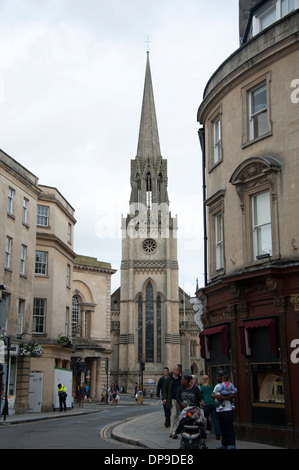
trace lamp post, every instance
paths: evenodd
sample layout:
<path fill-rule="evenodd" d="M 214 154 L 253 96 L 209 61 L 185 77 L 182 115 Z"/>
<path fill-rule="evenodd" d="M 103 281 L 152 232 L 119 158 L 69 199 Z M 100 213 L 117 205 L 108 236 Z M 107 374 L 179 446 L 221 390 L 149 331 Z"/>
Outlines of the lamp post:
<path fill-rule="evenodd" d="M 11 346 L 11 338 L 6 336 L 7 361 L 6 375 L 5 392 L 5 398 L 3 412 L 4 417 L 4 421 L 6 421 L 6 416 L 8 416 L 8 388 L 9 378 L 10 358 L 10 351 L 15 351 L 16 347 L 15 346 Z"/>
<path fill-rule="evenodd" d="M 107 358 L 105 358 L 105 363 L 106 379 L 106 404 L 108 404 L 108 379 L 109 363 L 109 359 Z"/>
<path fill-rule="evenodd" d="M 8 414 L 8 403 L 7 398 L 8 388 L 9 372 L 10 350 L 10 338 L 6 337 L 6 340 L 3 344 L 3 351 L 5 342 L 7 346 L 7 366 L 6 373 L 5 394 L 4 405 L 3 410 L 4 420 L 6 420 L 6 414 Z M 7 307 L 5 303 L 5 299 L 3 299 L 2 295 L 2 291 L 8 290 L 4 284 L 0 284 L 1 297 L 0 298 L 0 329 L 3 330 L 5 337 L 5 326 L 7 321 L 8 315 Z M 3 366 L 1 363 L 0 374 L 0 402 L 1 404 L 2 396 L 3 377 L 4 375 Z M 3 353 L 3 362 L 5 361 Z"/>

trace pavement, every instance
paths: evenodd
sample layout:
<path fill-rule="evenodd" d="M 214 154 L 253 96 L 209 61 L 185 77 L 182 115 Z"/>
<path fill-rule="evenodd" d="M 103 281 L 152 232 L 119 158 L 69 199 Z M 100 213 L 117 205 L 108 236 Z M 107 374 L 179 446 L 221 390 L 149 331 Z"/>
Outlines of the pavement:
<path fill-rule="evenodd" d="M 180 435 L 177 440 L 169 437 L 169 428 L 165 428 L 164 423 L 164 415 L 162 407 L 159 402 L 153 398 L 144 399 L 143 404 L 137 404 L 134 398 L 128 394 L 122 394 L 118 406 L 126 406 L 151 407 L 152 412 L 146 414 L 146 420 L 144 416 L 140 416 L 123 420 L 112 429 L 111 436 L 115 439 L 139 448 L 152 449 L 169 449 L 178 450 L 180 443 Z M 80 407 L 76 404 L 66 412 L 55 411 L 51 412 L 20 414 L 11 414 L 5 418 L 5 422 L 3 416 L 0 417 L 0 426 L 10 425 L 49 419 L 62 419 L 66 417 L 82 415 L 101 411 L 112 405 L 108 405 L 98 402 L 84 403 L 84 407 Z M 253 449 L 284 449 L 281 448 L 254 442 L 242 441 L 236 440 L 236 446 L 237 450 L 244 449 L 248 450 Z M 215 435 L 212 433 L 207 434 L 206 444 L 209 449 L 216 449 L 221 445 L 221 441 L 215 439 Z"/>

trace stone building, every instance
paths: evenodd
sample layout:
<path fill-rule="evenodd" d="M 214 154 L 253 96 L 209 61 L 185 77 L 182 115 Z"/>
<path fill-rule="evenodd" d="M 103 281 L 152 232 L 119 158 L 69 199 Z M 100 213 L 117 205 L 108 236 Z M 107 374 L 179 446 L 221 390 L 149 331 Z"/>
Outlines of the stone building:
<path fill-rule="evenodd" d="M 206 369 L 215 383 L 216 372 L 220 367 L 227 370 L 239 391 L 236 413 L 236 429 L 239 438 L 255 440 L 292 448 L 299 446 L 298 359 L 299 317 L 298 299 L 299 295 L 299 224 L 297 216 L 299 173 L 298 159 L 299 145 L 299 67 L 298 29 L 299 25 L 299 2 L 282 0 L 256 2 L 240 0 L 240 46 L 214 73 L 206 85 L 202 102 L 198 108 L 199 135 L 202 146 L 206 190 L 204 213 L 207 229 L 205 236 L 206 284 L 196 292 L 202 304 L 202 321 L 204 328 L 200 334 L 202 356 L 206 358 Z"/>
<path fill-rule="evenodd" d="M 0 215 L 3 222 L 0 226 L 0 280 L 2 295 L 0 302 L 0 324 L 2 339 L 10 338 L 12 348 L 10 352 L 8 396 L 13 397 L 14 411 L 21 413 L 32 411 L 49 411 L 58 406 L 57 399 L 57 385 L 59 380 L 67 381 L 68 391 L 67 405 L 72 406 L 72 394 L 76 397 L 81 381 L 90 384 L 91 396 L 99 398 L 107 381 L 105 364 L 111 353 L 110 321 L 111 277 L 115 272 L 110 265 L 93 258 L 77 255 L 74 251 L 74 209 L 56 188 L 38 184 L 38 178 L 6 154 L 0 151 Z M 1 356 L 0 361 L 6 372 L 7 356 L 6 351 Z"/>
<path fill-rule="evenodd" d="M 131 186 L 130 213 L 122 219 L 122 243 L 121 286 L 112 294 L 112 338 L 113 348 L 111 374 L 126 390 L 133 391 L 135 382 L 139 380 L 141 360 L 145 363 L 143 377 L 145 387 L 155 385 L 162 374 L 164 366 L 168 366 L 171 371 L 175 364 L 181 364 L 182 370 L 189 369 L 198 373 L 200 368 L 198 330 L 194 321 L 194 312 L 188 296 L 179 288 L 178 281 L 177 236 L 177 219 L 171 216 L 168 194 L 167 160 L 162 157 L 160 146 L 153 91 L 149 57 L 147 52 L 145 81 L 136 159 L 131 160 L 130 182 Z"/>
<path fill-rule="evenodd" d="M 27 411 L 28 407 L 28 398 L 30 367 L 30 360 L 21 354 L 20 348 L 22 343 L 31 341 L 33 300 L 36 224 L 36 213 L 37 201 L 41 191 L 38 185 L 38 178 L 4 152 L 0 151 L 0 279 L 2 294 L 0 301 L 0 315 L 1 341 L 5 335 L 12 339 L 12 351 L 10 351 L 10 378 L 8 386 L 8 396 L 19 396 L 16 404 L 18 412 Z M 4 374 L 6 374 L 6 368 L 4 352 L 0 360 L 4 367 Z"/>

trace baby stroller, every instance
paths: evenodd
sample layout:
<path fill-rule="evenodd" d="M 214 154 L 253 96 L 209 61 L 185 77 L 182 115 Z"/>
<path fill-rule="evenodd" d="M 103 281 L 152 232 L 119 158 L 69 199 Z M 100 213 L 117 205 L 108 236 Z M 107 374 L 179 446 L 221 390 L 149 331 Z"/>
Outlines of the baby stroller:
<path fill-rule="evenodd" d="M 195 406 L 187 407 L 182 410 L 180 417 L 179 424 L 176 430 L 176 434 L 181 434 L 181 438 L 180 449 L 208 449 L 205 443 L 206 433 L 206 425 L 207 421 L 205 417 L 202 409 Z"/>

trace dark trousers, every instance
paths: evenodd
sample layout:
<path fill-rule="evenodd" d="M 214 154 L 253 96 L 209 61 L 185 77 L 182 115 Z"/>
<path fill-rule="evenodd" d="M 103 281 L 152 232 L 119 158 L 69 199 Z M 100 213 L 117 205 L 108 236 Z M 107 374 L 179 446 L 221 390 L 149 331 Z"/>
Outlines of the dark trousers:
<path fill-rule="evenodd" d="M 165 404 L 164 406 L 163 404 L 165 416 L 165 422 L 169 424 L 170 424 L 170 414 L 171 410 L 170 408 L 166 408 Z"/>
<path fill-rule="evenodd" d="M 60 410 L 62 413 L 63 409 L 63 407 L 65 412 L 66 410 L 66 397 L 63 395 L 59 395 L 59 400 Z"/>
<path fill-rule="evenodd" d="M 218 411 L 217 414 L 219 422 L 221 433 L 221 441 L 223 446 L 235 446 L 235 435 L 233 423 L 234 416 L 234 412 L 232 411 Z"/>
<path fill-rule="evenodd" d="M 218 415 L 218 412 L 216 412 L 216 408 L 215 404 L 207 404 L 205 406 L 209 412 L 210 415 L 213 423 L 214 425 L 215 436 L 220 436 L 220 430 L 219 423 L 217 415 Z"/>

